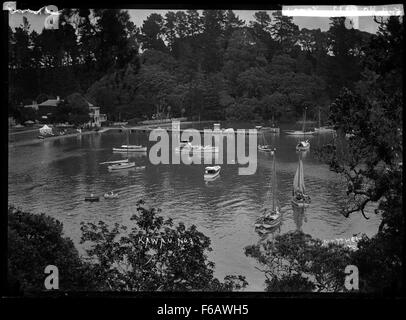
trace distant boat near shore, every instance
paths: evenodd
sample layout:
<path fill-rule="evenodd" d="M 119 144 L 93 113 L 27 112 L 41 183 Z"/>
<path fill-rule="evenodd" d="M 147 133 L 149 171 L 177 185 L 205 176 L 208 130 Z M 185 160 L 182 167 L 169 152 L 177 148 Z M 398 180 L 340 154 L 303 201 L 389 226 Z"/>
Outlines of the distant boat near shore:
<path fill-rule="evenodd" d="M 120 152 L 146 152 L 148 148 L 141 145 L 123 145 L 120 147 L 114 148 L 113 146 L 113 151 Z"/>
<path fill-rule="evenodd" d="M 330 133 L 335 132 L 335 131 L 332 126 L 321 126 L 321 118 L 320 109 L 319 107 L 318 118 L 318 127 L 313 130 L 317 133 Z"/>
<path fill-rule="evenodd" d="M 287 131 L 283 131 L 288 135 L 302 136 L 305 135 L 314 135 L 315 133 L 315 131 L 310 131 L 294 130 L 285 130 Z"/>

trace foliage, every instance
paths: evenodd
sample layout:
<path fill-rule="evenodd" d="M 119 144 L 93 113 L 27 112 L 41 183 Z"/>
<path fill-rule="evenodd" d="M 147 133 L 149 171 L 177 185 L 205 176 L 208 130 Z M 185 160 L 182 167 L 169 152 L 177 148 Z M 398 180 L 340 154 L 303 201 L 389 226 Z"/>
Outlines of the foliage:
<path fill-rule="evenodd" d="M 8 249 L 7 253 L 8 267 L 8 288 L 11 294 L 19 294 L 45 290 L 44 281 L 47 275 L 44 272 L 47 265 L 54 265 L 58 267 L 59 275 L 59 289 L 66 291 L 92 290 L 94 286 L 91 275 L 91 268 L 81 260 L 77 250 L 75 248 L 72 241 L 68 238 L 63 237 L 63 225 L 57 220 L 44 214 L 37 215 L 22 211 L 11 206 L 8 209 Z"/>
<path fill-rule="evenodd" d="M 324 246 L 321 240 L 315 239 L 299 231 L 295 231 L 276 236 L 275 241 L 268 241 L 247 247 L 245 251 L 247 255 L 255 258 L 266 268 L 261 270 L 266 276 L 266 291 L 286 291 L 290 292 L 295 291 L 338 292 L 344 291 L 345 268 L 350 262 L 351 250 L 337 244 L 330 243 Z"/>
<path fill-rule="evenodd" d="M 90 242 L 90 247 L 86 250 L 95 267 L 94 275 L 100 282 L 104 281 L 106 290 L 154 291 L 187 291 L 191 290 L 206 291 L 228 291 L 242 288 L 247 284 L 243 276 L 227 276 L 224 283 L 214 278 L 213 273 L 214 264 L 207 260 L 207 251 L 211 251 L 209 238 L 197 230 L 195 226 L 187 227 L 182 223 L 175 225 L 171 219 L 165 219 L 159 215 L 160 210 L 144 208 L 144 204 L 141 200 L 137 205 L 137 213 L 132 216 L 131 220 L 135 221 L 135 226 L 129 230 L 124 226 L 117 224 L 110 228 L 103 222 L 82 224 L 82 243 Z"/>
<path fill-rule="evenodd" d="M 231 10 L 203 10 L 169 11 L 163 16 L 157 13 L 150 14 L 138 28 L 131 22 L 127 10 L 112 10 L 64 9 L 61 18 L 61 27 L 57 30 L 44 30 L 40 33 L 31 32 L 27 19 L 13 31 L 9 29 L 10 56 L 9 67 L 10 86 L 9 95 L 13 104 L 18 105 L 23 99 L 36 97 L 41 93 L 64 96 L 77 92 L 90 96 L 112 120 L 148 117 L 158 114 L 179 114 L 186 109 L 185 115 L 193 119 L 202 118 L 216 120 L 236 118 L 230 108 L 232 101 L 237 109 L 245 105 L 237 102 L 243 98 L 258 100 L 262 106 L 255 113 L 255 117 L 268 119 L 274 107 L 266 106 L 267 97 L 277 93 L 285 95 L 286 102 L 273 112 L 276 120 L 294 120 L 301 116 L 304 106 L 308 106 L 308 117 L 316 117 L 319 106 L 325 114 L 329 103 L 337 96 L 342 86 L 352 87 L 355 82 L 361 79 L 360 60 L 366 55 L 365 46 L 370 34 L 346 28 L 344 18 L 334 18 L 328 31 L 299 29 L 291 17 L 284 17 L 279 10 L 270 15 L 262 11 L 256 12 L 250 24 L 243 21 Z"/>
<path fill-rule="evenodd" d="M 56 111 L 50 118 L 50 120 L 60 123 L 68 122 L 72 124 L 79 125 L 86 123 L 90 120 L 89 112 L 89 107 L 88 102 L 81 94 L 77 93 L 73 93 L 67 97 L 66 100 L 61 102 L 56 109 Z"/>
<path fill-rule="evenodd" d="M 375 203 L 375 213 L 380 214 L 382 218 L 377 235 L 362 242 L 360 248 L 354 256 L 361 273 L 365 275 L 363 281 L 363 290 L 400 292 L 403 288 L 401 259 L 403 255 L 404 227 L 404 216 L 402 212 L 402 156 L 403 152 L 402 137 L 402 90 L 400 85 L 402 66 L 393 64 L 392 60 L 400 61 L 402 56 L 403 36 L 401 30 L 403 25 L 398 17 L 390 17 L 386 22 L 382 22 L 379 33 L 373 37 L 365 51 L 369 53 L 363 62 L 363 79 L 357 83 L 354 91 L 344 89 L 341 94 L 332 104 L 330 109 L 331 119 L 339 133 L 339 137 L 321 150 L 321 156 L 329 163 L 332 170 L 344 175 L 347 180 L 347 190 L 350 200 L 347 208 L 342 212 L 346 216 L 355 212 L 360 212 L 367 218 L 365 208 L 368 203 Z M 377 47 L 376 43 L 391 43 L 391 46 Z M 352 134 L 349 139 L 341 139 L 345 134 Z M 387 65 L 387 69 L 380 69 L 381 64 Z"/>

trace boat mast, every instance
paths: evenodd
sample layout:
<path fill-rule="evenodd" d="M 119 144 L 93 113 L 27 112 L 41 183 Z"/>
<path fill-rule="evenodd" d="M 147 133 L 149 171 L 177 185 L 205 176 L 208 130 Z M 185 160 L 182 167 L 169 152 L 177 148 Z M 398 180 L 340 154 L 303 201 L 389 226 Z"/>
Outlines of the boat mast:
<path fill-rule="evenodd" d="M 307 107 L 305 107 L 304 110 L 304 115 L 302 129 L 304 135 L 305 130 L 305 126 L 306 116 L 306 111 Z"/>
<path fill-rule="evenodd" d="M 298 188 L 300 192 L 301 190 L 300 191 L 301 181 L 301 153 L 299 153 L 299 158 L 298 173 Z"/>
<path fill-rule="evenodd" d="M 272 211 L 275 211 L 275 204 L 276 186 L 276 170 L 275 157 L 276 157 L 275 153 L 275 149 L 274 148 L 273 163 L 273 182 L 272 193 L 273 191 L 272 197 L 273 195 L 272 204 Z"/>
<path fill-rule="evenodd" d="M 129 142 L 129 134 L 127 129 L 127 158 L 128 160 L 128 156 Z"/>

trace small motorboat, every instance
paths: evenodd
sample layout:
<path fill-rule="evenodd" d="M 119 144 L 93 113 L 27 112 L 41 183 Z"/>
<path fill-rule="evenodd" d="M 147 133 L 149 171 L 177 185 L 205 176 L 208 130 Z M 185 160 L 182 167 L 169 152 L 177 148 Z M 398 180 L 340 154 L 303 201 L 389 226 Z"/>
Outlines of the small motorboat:
<path fill-rule="evenodd" d="M 221 167 L 219 166 L 213 166 L 211 167 L 206 167 L 205 169 L 204 178 L 205 180 L 209 180 L 214 178 L 218 176 L 220 173 Z"/>
<path fill-rule="evenodd" d="M 109 199 L 114 199 L 119 197 L 119 194 L 117 193 L 113 193 L 115 192 L 111 191 L 109 192 L 108 192 L 104 194 L 104 198 Z"/>
<path fill-rule="evenodd" d="M 304 151 L 309 150 L 310 146 L 310 144 L 308 140 L 304 140 L 306 141 L 302 141 L 297 144 L 296 149 L 298 151 Z"/>
<path fill-rule="evenodd" d="M 38 139 L 45 139 L 45 137 L 41 135 L 40 136 L 39 134 Z"/>
<path fill-rule="evenodd" d="M 258 145 L 258 149 L 259 151 L 270 152 L 274 150 L 268 145 Z"/>
<path fill-rule="evenodd" d="M 108 166 L 108 169 L 111 171 L 119 170 L 123 169 L 127 169 L 130 168 L 135 167 L 135 162 L 127 162 L 125 163 L 116 163 Z"/>
<path fill-rule="evenodd" d="M 85 196 L 85 201 L 94 202 L 99 201 L 99 197 L 92 194 L 90 196 L 86 197 Z"/>

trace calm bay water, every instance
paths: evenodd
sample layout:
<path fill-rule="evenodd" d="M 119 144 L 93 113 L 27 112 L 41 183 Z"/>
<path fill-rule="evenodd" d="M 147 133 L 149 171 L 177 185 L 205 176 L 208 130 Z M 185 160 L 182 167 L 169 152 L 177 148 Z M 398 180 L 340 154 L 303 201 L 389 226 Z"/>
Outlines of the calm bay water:
<path fill-rule="evenodd" d="M 227 274 L 245 274 L 249 283 L 247 290 L 263 290 L 265 277 L 255 268 L 256 262 L 244 255 L 244 247 L 258 242 L 261 238 L 255 231 L 253 225 L 263 207 L 268 204 L 272 162 L 269 154 L 259 153 L 256 173 L 248 176 L 238 175 L 238 164 L 223 164 L 220 177 L 214 181 L 207 183 L 203 180 L 204 164 L 152 165 L 146 153 L 135 155 L 131 158 L 139 168 L 110 172 L 100 162 L 125 158 L 126 154 L 112 154 L 112 147 L 127 143 L 127 134 L 117 131 L 109 131 L 105 133 L 41 141 L 33 144 L 9 147 L 9 202 L 33 213 L 43 212 L 60 220 L 64 225 L 65 235 L 71 237 L 79 249 L 80 222 L 96 222 L 100 220 L 110 223 L 132 224 L 130 217 L 135 212 L 136 202 L 141 199 L 145 200 L 147 205 L 161 208 L 164 216 L 171 217 L 177 222 L 183 222 L 188 226 L 194 224 L 211 239 L 213 251 L 208 256 L 216 265 L 216 276 L 222 279 Z M 360 213 L 355 213 L 345 219 L 338 211 L 346 198 L 344 180 L 332 172 L 313 155 L 312 148 L 327 142 L 332 138 L 328 135 L 310 137 L 311 147 L 304 157 L 305 184 L 312 201 L 310 206 L 303 214 L 293 211 L 290 203 L 293 179 L 299 157 L 294 148 L 299 138 L 287 136 L 282 132 L 278 135 L 266 134 L 267 142 L 277 148 L 278 199 L 283 213 L 282 226 L 274 233 L 282 233 L 297 229 L 321 239 L 349 238 L 354 234 L 362 232 L 370 236 L 376 233 L 380 221 L 371 208 L 366 211 L 371 219 L 365 220 Z M 92 193 L 102 196 L 105 192 L 112 190 L 119 192 L 120 198 L 91 203 L 84 201 L 84 197 Z M 146 133 L 130 133 L 130 144 L 151 144 Z M 230 123 L 221 127 L 248 128 L 254 125 Z"/>

